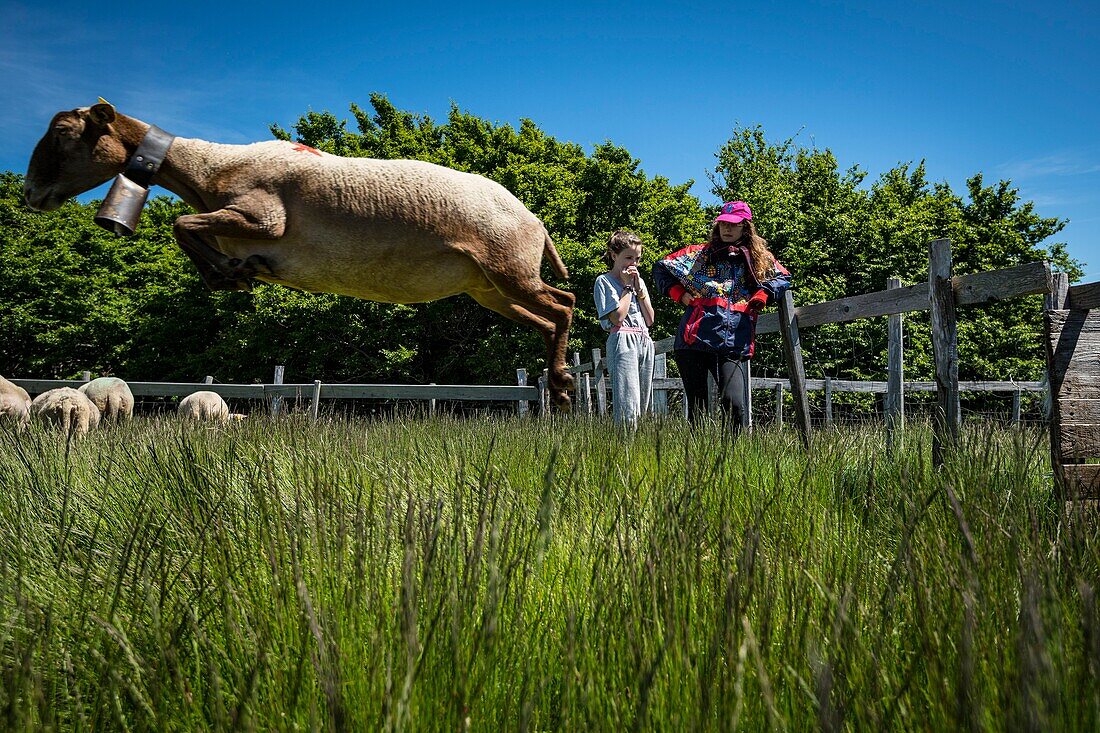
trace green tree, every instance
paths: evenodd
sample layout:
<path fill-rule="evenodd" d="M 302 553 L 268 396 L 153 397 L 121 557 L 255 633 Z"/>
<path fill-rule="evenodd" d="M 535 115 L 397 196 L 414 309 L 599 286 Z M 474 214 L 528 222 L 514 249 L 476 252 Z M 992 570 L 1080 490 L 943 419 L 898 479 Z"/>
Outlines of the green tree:
<path fill-rule="evenodd" d="M 1081 276 L 1080 264 L 1068 257 L 1064 243 L 1043 244 L 1064 227 L 1066 221 L 1038 216 L 1032 203 L 1023 203 L 1009 181 L 986 187 L 980 173 L 967 180 L 967 198 L 956 195 L 946 183 L 929 184 L 923 164 L 898 166 L 865 187 L 866 173 L 857 167 L 842 171 L 831 151 L 802 147 L 793 139 L 770 143 L 760 127 L 738 129 L 717 153 L 717 165 L 711 178 L 715 195 L 724 200 L 743 199 L 753 208 L 755 224 L 779 258 L 794 274 L 796 304 L 816 302 L 885 289 L 887 277 L 896 276 L 908 283 L 927 282 L 927 242 L 944 237 L 953 242 L 954 274 L 966 274 L 1047 259 L 1075 280 Z M 1041 342 L 1041 296 L 960 310 L 959 341 L 961 379 L 1038 379 L 1043 369 Z M 801 333 L 808 374 L 859 379 L 883 378 L 885 371 L 885 318 L 810 328 Z M 933 375 L 927 315 L 907 316 L 906 377 L 927 380 Z M 766 337 L 759 352 L 760 368 L 774 372 L 785 372 L 777 339 Z"/>

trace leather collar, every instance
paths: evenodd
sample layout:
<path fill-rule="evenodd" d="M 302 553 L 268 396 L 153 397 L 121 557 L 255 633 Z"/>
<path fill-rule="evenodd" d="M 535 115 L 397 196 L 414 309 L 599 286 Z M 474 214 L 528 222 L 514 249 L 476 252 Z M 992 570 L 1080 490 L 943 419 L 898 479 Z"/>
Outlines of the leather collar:
<path fill-rule="evenodd" d="M 176 137 L 155 126 L 151 125 L 146 134 L 130 159 L 123 174 L 130 180 L 145 188 L 149 187 L 162 164 L 171 145 Z"/>

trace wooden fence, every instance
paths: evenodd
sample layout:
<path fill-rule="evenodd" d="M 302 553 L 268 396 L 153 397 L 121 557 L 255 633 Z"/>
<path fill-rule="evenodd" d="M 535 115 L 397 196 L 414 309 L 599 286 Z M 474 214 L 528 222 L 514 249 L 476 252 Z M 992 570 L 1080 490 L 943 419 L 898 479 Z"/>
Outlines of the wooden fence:
<path fill-rule="evenodd" d="M 802 328 L 883 316 L 889 316 L 888 378 L 885 384 L 888 442 L 903 425 L 904 412 L 903 325 L 904 313 L 930 311 L 935 369 L 935 391 L 937 395 L 933 456 L 937 466 L 943 462 L 944 452 L 957 442 L 960 419 L 957 336 L 957 308 L 1053 291 L 1053 275 L 1047 262 L 1026 263 L 1020 266 L 962 276 L 951 276 L 951 241 L 942 239 L 929 242 L 929 282 L 904 286 L 896 277 L 889 280 L 887 290 L 794 308 L 790 291 L 780 300 L 778 313 L 763 314 L 757 321 L 757 334 L 781 332 L 789 379 L 785 384 L 792 394 L 797 424 L 807 448 L 811 443 L 811 429 L 807 391 L 818 383 L 807 380 L 803 368 L 799 332 Z M 599 349 L 593 349 L 591 362 L 574 364 L 572 369 L 579 383 L 581 409 L 592 410 L 591 387 L 598 412 L 606 409 L 605 385 L 606 361 Z M 673 337 L 655 343 L 656 354 L 664 355 L 673 349 Z M 1004 384 L 1005 390 L 1016 392 L 1020 385 Z M 822 390 L 829 383 L 820 380 Z"/>
<path fill-rule="evenodd" d="M 1068 280 L 1063 276 L 1057 278 L 1048 299 L 1045 319 L 1047 360 L 1052 401 L 1051 452 L 1055 481 L 1063 497 L 1070 499 L 1100 499 L 1100 340 L 1100 312 L 1094 309 L 1100 308 L 1100 282 L 1068 288 Z"/>

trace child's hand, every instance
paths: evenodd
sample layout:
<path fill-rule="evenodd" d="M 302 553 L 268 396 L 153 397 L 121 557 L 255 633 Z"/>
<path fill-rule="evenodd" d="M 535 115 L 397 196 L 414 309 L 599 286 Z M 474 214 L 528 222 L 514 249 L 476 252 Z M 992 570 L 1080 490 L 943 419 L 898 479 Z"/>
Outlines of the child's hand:
<path fill-rule="evenodd" d="M 641 279 L 636 265 L 632 265 L 623 270 L 624 274 L 628 276 L 631 280 L 631 284 L 637 289 L 641 289 Z"/>
<path fill-rule="evenodd" d="M 690 292 L 686 292 L 681 295 L 680 299 L 680 303 L 685 306 L 690 307 L 695 299 L 697 297 Z"/>

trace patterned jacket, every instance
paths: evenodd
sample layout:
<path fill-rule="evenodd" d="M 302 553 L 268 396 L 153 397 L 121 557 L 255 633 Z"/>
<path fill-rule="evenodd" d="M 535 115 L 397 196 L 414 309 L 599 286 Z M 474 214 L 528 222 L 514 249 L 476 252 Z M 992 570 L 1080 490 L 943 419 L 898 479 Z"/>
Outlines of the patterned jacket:
<path fill-rule="evenodd" d="M 690 307 L 685 307 L 675 339 L 675 350 L 687 349 L 712 351 L 737 358 L 751 358 L 754 351 L 755 327 L 758 309 L 776 301 L 791 284 L 791 275 L 777 260 L 767 280 L 758 281 L 755 275 L 749 248 L 742 246 L 711 248 L 706 244 L 695 244 L 675 251 L 655 263 L 651 273 L 657 289 L 678 303 L 685 291 L 697 296 Z"/>

